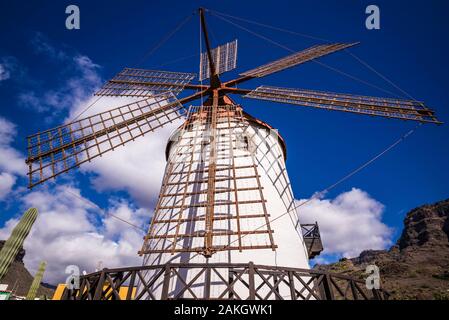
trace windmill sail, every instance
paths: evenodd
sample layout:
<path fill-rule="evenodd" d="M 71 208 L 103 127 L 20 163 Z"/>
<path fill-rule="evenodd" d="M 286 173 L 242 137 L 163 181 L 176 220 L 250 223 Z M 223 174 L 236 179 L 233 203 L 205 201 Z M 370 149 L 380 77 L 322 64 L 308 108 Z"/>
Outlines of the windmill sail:
<path fill-rule="evenodd" d="M 210 51 L 211 53 L 216 70 L 216 73 L 219 74 L 230 71 L 236 68 L 237 54 L 237 40 L 234 40 L 216 48 Z M 210 73 L 209 60 L 207 52 L 202 52 L 200 59 L 200 69 L 199 82 L 210 78 Z"/>
<path fill-rule="evenodd" d="M 263 77 L 292 67 L 312 60 L 329 54 L 338 51 L 354 46 L 356 43 L 343 44 L 337 43 L 335 44 L 318 45 L 302 51 L 293 54 L 286 57 L 261 66 L 251 70 L 245 72 L 240 74 L 241 76 L 254 77 Z"/>
<path fill-rule="evenodd" d="M 185 111 L 182 105 L 172 94 L 168 93 L 139 101 L 63 125 L 28 137 L 28 158 L 26 162 L 29 166 L 29 184 L 30 188 L 93 159 L 127 143 L 181 117 Z"/>
<path fill-rule="evenodd" d="M 192 73 L 171 72 L 140 69 L 125 68 L 105 84 L 95 95 L 100 96 L 120 96 L 143 97 L 148 97 L 160 92 L 171 92 L 177 95 L 196 75 Z"/>
<path fill-rule="evenodd" d="M 420 102 L 416 101 L 363 96 L 307 90 L 261 86 L 244 96 L 248 98 L 271 101 L 317 108 L 363 114 L 382 117 L 433 123 L 439 124 L 440 123 L 435 116 L 433 111 Z"/>

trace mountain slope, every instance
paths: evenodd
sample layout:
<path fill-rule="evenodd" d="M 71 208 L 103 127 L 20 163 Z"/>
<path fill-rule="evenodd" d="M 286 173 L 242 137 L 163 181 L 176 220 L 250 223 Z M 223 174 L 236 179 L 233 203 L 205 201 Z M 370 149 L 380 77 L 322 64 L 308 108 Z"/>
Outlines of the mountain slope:
<path fill-rule="evenodd" d="M 8 284 L 8 290 L 13 290 L 15 295 L 20 296 L 26 296 L 33 280 L 33 277 L 30 273 L 25 267 L 23 261 L 25 255 L 25 251 L 22 247 L 16 256 L 4 278 L 0 280 L 0 283 L 4 284 Z M 48 298 L 52 298 L 54 290 L 41 284 L 40 288 L 38 289 L 36 297 L 40 297 L 44 295 Z M 0 240 L 0 250 L 3 246 L 6 241 Z"/>
<path fill-rule="evenodd" d="M 368 275 L 363 273 L 368 265 L 373 264 L 379 266 L 382 286 L 392 294 L 391 299 L 449 299 L 449 199 L 430 205 L 424 205 L 409 212 L 404 221 L 404 229 L 396 244 L 388 250 L 375 251 L 371 250 L 362 252 L 359 257 L 348 259 L 343 259 L 336 263 L 327 265 L 315 265 L 316 269 L 325 270 L 344 273 L 359 278 L 364 278 Z"/>

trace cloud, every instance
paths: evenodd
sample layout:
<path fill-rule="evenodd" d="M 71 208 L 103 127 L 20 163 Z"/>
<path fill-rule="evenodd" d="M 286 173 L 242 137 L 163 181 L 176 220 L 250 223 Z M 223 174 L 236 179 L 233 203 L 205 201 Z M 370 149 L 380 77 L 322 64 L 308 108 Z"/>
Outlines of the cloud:
<path fill-rule="evenodd" d="M 381 203 L 374 199 L 366 192 L 354 187 L 351 191 L 340 194 L 334 199 L 315 199 L 303 206 L 299 208 L 299 215 L 301 223 L 313 223 L 318 222 L 324 246 L 324 250 L 322 254 L 322 259 L 326 259 L 326 255 L 334 255 L 346 257 L 354 257 L 360 254 L 363 250 L 374 249 L 384 249 L 391 244 L 392 230 L 382 222 L 382 215 L 384 211 L 384 207 Z"/>
<path fill-rule="evenodd" d="M 0 172 L 0 201 L 4 199 L 12 190 L 12 188 L 14 185 L 16 181 L 16 177 L 6 172 L 2 172 L 1 174 Z"/>
<path fill-rule="evenodd" d="M 16 136 L 17 132 L 16 125 L 8 120 L 0 116 L 0 189 L 0 201 L 5 200 L 10 193 L 12 191 L 18 177 L 25 177 L 27 168 L 26 169 L 25 160 L 21 153 L 12 147 L 11 144 Z"/>
<path fill-rule="evenodd" d="M 5 64 L 0 64 L 0 81 L 2 81 L 6 80 L 10 78 L 10 72 Z"/>
<path fill-rule="evenodd" d="M 67 61 L 67 66 L 73 68 L 71 76 L 64 80 L 60 86 L 42 93 L 37 93 L 33 91 L 22 92 L 19 96 L 19 103 L 40 113 L 52 111 L 53 119 L 56 115 L 60 115 L 62 111 L 68 111 L 75 105 L 77 105 L 90 98 L 95 89 L 99 87 L 102 82 L 101 78 L 97 72 L 99 66 L 93 63 L 87 56 L 77 55 Z"/>
<path fill-rule="evenodd" d="M 12 78 L 14 74 L 20 75 L 21 73 L 16 58 L 9 56 L 5 57 L 0 58 L 0 82 L 5 81 Z"/>
<path fill-rule="evenodd" d="M 32 46 L 36 53 L 42 54 L 53 60 L 64 60 L 68 58 L 67 54 L 64 51 L 57 48 L 50 44 L 49 40 L 44 34 L 40 32 L 36 32 L 31 40 L 31 42 Z"/>
<path fill-rule="evenodd" d="M 31 231 L 24 244 L 26 252 L 25 265 L 32 273 L 36 271 L 40 262 L 44 260 L 48 262 L 44 280 L 54 284 L 63 281 L 67 276 L 64 272 L 67 265 L 77 265 L 81 271 L 93 272 L 101 260 L 103 267 L 115 267 L 141 264 L 141 258 L 136 254 L 142 245 L 144 232 L 125 224 L 109 215 L 112 214 L 143 228 L 147 227 L 149 214 L 145 210 L 136 208 L 127 202 L 115 200 L 111 201 L 106 215 L 89 205 L 89 200 L 81 196 L 79 189 L 66 185 L 59 185 L 55 189 L 31 192 L 22 199 L 24 207 L 37 207 L 39 211 L 38 217 Z M 0 238 L 7 238 L 19 219 L 10 219 L 0 231 Z"/>
<path fill-rule="evenodd" d="M 93 63 L 93 61 L 88 57 L 84 55 L 77 55 L 72 58 L 74 63 L 75 67 L 81 72 L 83 80 L 87 80 L 89 85 L 90 84 L 94 83 L 98 84 L 102 84 L 102 80 L 97 71 L 100 67 L 98 64 Z"/>
<path fill-rule="evenodd" d="M 100 66 L 96 64 L 87 56 L 77 53 L 69 53 L 52 45 L 46 37 L 41 33 L 36 33 L 32 43 L 35 52 L 42 55 L 51 62 L 56 64 L 60 74 L 64 76 L 63 80 L 58 80 L 58 85 L 53 89 L 37 93 L 35 89 L 23 92 L 19 96 L 19 104 L 26 107 L 41 113 L 46 112 L 51 112 L 49 121 L 69 110 L 75 105 L 77 105 L 90 98 L 92 94 L 103 82 L 99 73 Z"/>
<path fill-rule="evenodd" d="M 141 205 L 148 207 L 152 206 L 158 194 L 161 184 L 164 172 L 165 164 L 165 157 L 164 153 L 165 145 L 171 130 L 169 129 L 163 129 L 156 135 L 150 134 L 104 155 L 85 165 L 81 170 L 84 172 L 89 172 L 95 174 L 91 180 L 93 185 L 98 192 L 109 190 L 125 190 Z"/>
<path fill-rule="evenodd" d="M 24 176 L 26 172 L 25 158 L 15 149 L 10 145 L 13 141 L 17 134 L 16 125 L 8 120 L 0 116 L 0 155 L 1 153 L 0 162 L 0 171 L 6 172 L 18 175 Z"/>
<path fill-rule="evenodd" d="M 0 83 L 7 80 L 13 81 L 15 85 L 22 85 L 30 82 L 26 78 L 27 71 L 25 67 L 19 63 L 16 57 L 12 56 L 5 56 L 0 58 Z"/>
<path fill-rule="evenodd" d="M 16 133 L 16 128 L 15 124 L 2 117 L 0 117 L 0 145 L 4 145 L 8 144 L 12 142 Z"/>

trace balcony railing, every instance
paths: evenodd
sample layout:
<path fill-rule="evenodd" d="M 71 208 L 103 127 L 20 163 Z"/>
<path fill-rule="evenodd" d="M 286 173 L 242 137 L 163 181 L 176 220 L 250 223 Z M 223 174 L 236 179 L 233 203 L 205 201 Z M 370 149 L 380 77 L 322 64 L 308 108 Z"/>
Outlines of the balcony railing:
<path fill-rule="evenodd" d="M 388 293 L 381 289 L 368 289 L 363 281 L 353 279 L 347 276 L 312 270 L 282 267 L 255 265 L 251 262 L 246 264 L 230 264 L 226 263 L 210 264 L 168 264 L 156 266 L 147 266 L 112 269 L 107 269 L 80 277 L 80 288 L 71 290 L 65 289 L 62 299 L 69 300 L 157 300 L 180 299 L 213 299 L 236 300 L 388 300 Z"/>

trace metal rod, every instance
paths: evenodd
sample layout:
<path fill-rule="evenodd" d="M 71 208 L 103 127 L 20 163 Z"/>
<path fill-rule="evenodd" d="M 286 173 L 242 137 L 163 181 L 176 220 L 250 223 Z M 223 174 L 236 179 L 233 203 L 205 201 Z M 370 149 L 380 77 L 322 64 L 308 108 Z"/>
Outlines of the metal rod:
<path fill-rule="evenodd" d="M 220 87 L 221 83 L 219 78 L 216 72 L 216 68 L 213 60 L 210 43 L 206 24 L 204 12 L 204 8 L 200 8 L 199 10 L 202 29 L 206 45 L 207 53 L 209 62 L 210 72 L 210 84 L 212 89 Z"/>
<path fill-rule="evenodd" d="M 216 169 L 216 160 L 217 128 L 216 120 L 217 122 L 218 102 L 218 90 L 213 90 L 213 103 L 212 107 L 209 111 L 208 117 L 210 118 L 210 125 L 211 135 L 209 159 L 208 185 L 207 204 L 206 215 L 205 228 L 206 230 L 204 255 L 209 258 L 212 255 L 211 248 L 213 244 L 213 223 L 214 219 L 215 197 Z"/>

